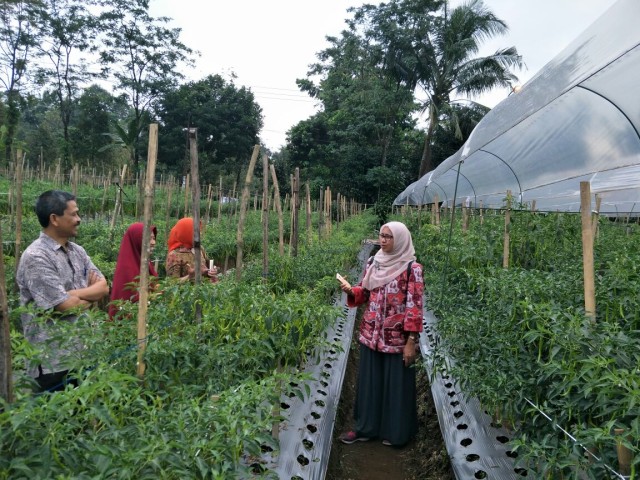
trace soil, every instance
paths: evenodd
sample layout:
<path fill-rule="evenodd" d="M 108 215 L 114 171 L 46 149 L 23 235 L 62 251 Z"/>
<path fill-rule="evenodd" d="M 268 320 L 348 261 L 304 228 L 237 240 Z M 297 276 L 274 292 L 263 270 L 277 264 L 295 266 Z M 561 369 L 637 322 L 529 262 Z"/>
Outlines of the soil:
<path fill-rule="evenodd" d="M 342 432 L 353 429 L 352 416 L 356 385 L 358 349 L 354 339 L 349 356 L 337 413 L 330 457 L 325 480 L 455 480 L 441 432 L 428 381 L 424 371 L 418 371 L 417 394 L 419 429 L 416 438 L 403 448 L 388 447 L 376 440 L 345 445 L 337 439 Z"/>

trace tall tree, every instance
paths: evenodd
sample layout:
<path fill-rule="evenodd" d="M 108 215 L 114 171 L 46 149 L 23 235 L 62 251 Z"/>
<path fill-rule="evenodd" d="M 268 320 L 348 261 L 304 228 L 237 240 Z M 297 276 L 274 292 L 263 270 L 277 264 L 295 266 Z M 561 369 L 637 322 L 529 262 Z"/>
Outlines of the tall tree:
<path fill-rule="evenodd" d="M 245 87 L 237 87 L 232 81 L 227 82 L 219 75 L 211 75 L 201 80 L 187 83 L 166 94 L 159 103 L 156 113 L 163 125 L 163 134 L 160 138 L 160 145 L 166 162 L 176 173 L 186 173 L 189 163 L 184 163 L 186 151 L 185 129 L 189 127 L 198 127 L 198 138 L 199 158 L 201 166 L 200 174 L 203 179 L 215 180 L 212 176 L 214 164 L 222 173 L 238 173 L 237 160 L 248 157 L 254 145 L 259 142 L 258 134 L 263 124 L 261 107 L 256 103 L 253 92 Z"/>
<path fill-rule="evenodd" d="M 100 17 L 100 24 L 103 29 L 99 54 L 103 66 L 116 80 L 116 88 L 125 93 L 132 109 L 138 138 L 144 127 L 143 118 L 153 107 L 154 102 L 165 92 L 173 88 L 183 76 L 177 67 L 183 62 L 191 64 L 190 57 L 194 52 L 180 41 L 180 29 L 172 29 L 165 26 L 171 20 L 166 17 L 153 18 L 148 12 L 149 0 L 98 0 L 104 9 Z M 138 141 L 133 152 L 134 171 L 139 171 Z"/>
<path fill-rule="evenodd" d="M 311 66 L 306 80 L 298 80 L 299 87 L 321 101 L 324 107 L 323 112 L 293 128 L 289 134 L 291 162 L 295 166 L 308 166 L 307 175 L 314 179 L 316 184 L 330 185 L 342 193 L 371 201 L 377 199 L 379 190 L 393 188 L 389 184 L 399 177 L 385 174 L 387 167 L 395 167 L 401 156 L 402 144 L 407 137 L 405 133 L 413 128 L 414 120 L 410 117 L 416 108 L 411 91 L 399 83 L 385 67 L 385 52 L 383 47 L 357 31 L 353 24 L 338 37 L 328 37 L 331 46 L 318 54 L 319 62 Z M 382 175 L 367 174 L 371 168 Z M 317 84 L 311 80 L 315 77 L 321 78 Z"/>
<path fill-rule="evenodd" d="M 65 165 L 69 167 L 71 150 L 69 131 L 74 106 L 81 87 L 93 76 L 87 68 L 85 59 L 78 56 L 90 49 L 97 33 L 98 23 L 87 7 L 94 3 L 92 0 L 48 0 L 47 7 L 39 17 L 39 30 L 42 38 L 37 47 L 38 55 L 45 60 L 38 68 L 37 75 L 40 85 L 54 92 L 58 107 L 62 126 L 62 154 Z"/>
<path fill-rule="evenodd" d="M 450 11 L 448 0 L 439 2 L 438 15 L 429 16 L 430 28 L 415 28 L 414 15 L 426 6 L 431 13 L 434 3 L 423 0 L 398 0 L 390 3 L 397 5 L 401 11 L 412 12 L 411 17 L 398 16 L 395 24 L 402 29 L 408 29 L 409 37 L 405 32 L 400 36 L 395 36 L 392 29 L 386 29 L 393 64 L 400 78 L 404 79 L 408 85 L 421 90 L 426 96 L 422 110 L 428 112 L 428 124 L 419 173 L 420 177 L 434 168 L 432 157 L 433 138 L 441 116 L 451 109 L 452 95 L 465 97 L 479 95 L 497 87 L 507 87 L 518 78 L 509 69 L 522 67 L 522 59 L 515 47 L 501 49 L 488 56 L 476 56 L 483 41 L 508 31 L 507 24 L 492 13 L 481 0 L 472 0 Z M 405 42 L 408 37 L 412 39 L 410 43 Z"/>
<path fill-rule="evenodd" d="M 22 92 L 25 87 L 27 76 L 27 70 L 31 49 L 38 41 L 38 32 L 34 26 L 37 16 L 40 12 L 41 2 L 34 0 L 0 0 L 0 79 L 2 83 L 6 106 L 5 122 L 3 134 L 5 147 L 2 153 L 6 162 L 10 159 L 14 139 L 20 118 L 20 105 Z"/>
<path fill-rule="evenodd" d="M 126 100 L 121 97 L 115 97 L 98 85 L 92 85 L 83 91 L 74 108 L 75 114 L 72 124 L 71 135 L 72 150 L 74 158 L 85 161 L 90 165 L 122 166 L 118 156 L 114 163 L 113 151 L 107 152 L 105 148 L 113 138 L 105 134 L 112 132 L 115 133 L 113 126 L 128 118 L 129 110 Z M 128 157 L 123 160 L 128 162 Z M 118 141 L 122 140 L 118 137 Z"/>

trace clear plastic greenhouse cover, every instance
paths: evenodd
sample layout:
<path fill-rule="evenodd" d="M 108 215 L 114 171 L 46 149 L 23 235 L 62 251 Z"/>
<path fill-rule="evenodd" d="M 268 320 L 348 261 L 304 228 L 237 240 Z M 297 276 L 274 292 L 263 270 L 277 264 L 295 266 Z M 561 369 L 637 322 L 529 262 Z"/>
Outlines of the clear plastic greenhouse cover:
<path fill-rule="evenodd" d="M 511 190 L 514 200 L 543 211 L 580 211 L 580 182 L 589 180 L 593 202 L 596 194 L 601 200 L 600 213 L 610 215 L 625 214 L 640 215 L 640 27 L 640 0 L 620 0 L 540 71 L 516 93 L 508 96 L 483 118 L 462 148 L 436 168 L 406 188 L 394 201 L 394 205 L 417 205 L 433 203 L 435 197 L 449 205 L 466 203 L 474 207 L 503 208 L 507 191 Z"/>

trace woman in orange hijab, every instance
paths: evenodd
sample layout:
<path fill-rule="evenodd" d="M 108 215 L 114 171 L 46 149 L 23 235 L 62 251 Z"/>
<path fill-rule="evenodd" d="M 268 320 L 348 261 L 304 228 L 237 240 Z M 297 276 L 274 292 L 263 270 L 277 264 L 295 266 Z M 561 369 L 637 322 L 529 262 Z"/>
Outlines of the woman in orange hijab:
<path fill-rule="evenodd" d="M 118 255 L 111 292 L 109 308 L 109 319 L 113 320 L 119 310 L 118 302 L 124 301 L 137 302 L 139 297 L 138 284 L 140 273 L 140 265 L 142 249 L 143 223 L 134 223 L 128 228 L 123 237 Z M 155 226 L 151 226 L 150 249 L 152 253 L 156 242 L 157 230 Z M 154 278 L 158 276 L 151 262 L 149 262 L 150 285 L 154 282 Z"/>
<path fill-rule="evenodd" d="M 179 220 L 170 232 L 168 240 L 168 252 L 166 260 L 166 268 L 167 276 L 177 278 L 181 281 L 193 280 L 195 276 L 195 252 L 193 246 L 193 237 L 194 231 L 193 218 L 187 217 Z M 201 272 L 203 278 L 209 278 L 211 282 L 217 282 L 217 267 L 209 268 L 206 253 L 201 246 Z"/>

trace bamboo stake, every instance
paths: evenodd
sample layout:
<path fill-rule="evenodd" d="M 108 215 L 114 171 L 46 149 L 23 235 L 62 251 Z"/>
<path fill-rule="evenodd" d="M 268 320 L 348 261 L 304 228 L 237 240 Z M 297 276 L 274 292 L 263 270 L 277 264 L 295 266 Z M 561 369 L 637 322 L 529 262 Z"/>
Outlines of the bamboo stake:
<path fill-rule="evenodd" d="M 242 265 L 243 256 L 244 240 L 243 233 L 247 207 L 250 196 L 250 189 L 253 173 L 258 156 L 260 152 L 260 145 L 255 145 L 252 154 L 246 175 L 244 187 L 242 193 L 242 197 L 239 216 L 237 234 L 237 247 L 236 270 L 236 281 L 240 282 L 242 274 L 243 263 Z"/>
<path fill-rule="evenodd" d="M 140 277 L 140 284 L 138 308 L 137 327 L 138 352 L 137 361 L 137 376 L 142 379 L 144 377 L 145 369 L 144 354 L 146 349 L 147 339 L 147 321 L 149 273 L 149 251 L 151 232 L 151 224 L 154 189 L 154 179 L 157 156 L 158 140 L 158 124 L 150 124 L 149 131 L 148 157 L 144 204 L 144 226 L 142 242 Z"/>
<path fill-rule="evenodd" d="M 210 212 L 212 201 L 213 196 L 212 185 L 208 183 L 207 202 L 207 207 L 206 212 L 205 223 L 208 225 L 210 221 Z"/>
<path fill-rule="evenodd" d="M 173 183 L 168 183 L 167 188 L 167 202 L 165 214 L 165 236 L 163 237 L 165 244 L 168 239 L 169 225 L 171 210 L 171 203 L 173 187 Z"/>
<path fill-rule="evenodd" d="M 189 128 L 190 157 L 191 163 L 192 208 L 193 228 L 194 269 L 195 268 L 194 282 L 197 288 L 201 284 L 202 278 L 202 270 L 201 272 L 202 263 L 200 225 L 200 195 L 199 170 L 197 144 L 197 128 Z M 196 324 L 200 324 L 202 320 L 202 307 L 200 302 L 196 302 L 195 307 L 195 320 Z"/>
<path fill-rule="evenodd" d="M 268 277 L 269 257 L 268 259 L 269 249 L 269 216 L 268 207 L 269 185 L 268 179 L 269 175 L 269 164 L 267 155 L 263 154 L 262 158 L 263 162 L 263 195 L 262 199 L 263 233 L 263 266 L 262 279 L 263 283 L 267 283 Z"/>
<path fill-rule="evenodd" d="M 16 199 L 15 222 L 16 227 L 15 238 L 15 255 L 14 286 L 16 291 L 18 291 L 17 278 L 17 274 L 19 263 L 21 256 L 22 221 L 22 200 L 23 194 L 22 190 L 23 182 L 23 158 L 22 149 L 17 149 L 16 168 Z M 0 248 L 2 248 L 1 243 Z"/>
<path fill-rule="evenodd" d="M 2 245 L 3 239 L 1 224 L 0 222 L 0 396 L 8 403 L 13 403 L 13 397 L 12 366 L 11 357 L 10 322 L 8 310 L 7 289 Z"/>
<path fill-rule="evenodd" d="M 111 220 L 110 231 L 110 237 L 112 237 L 115 226 L 116 220 L 117 219 L 122 202 L 122 196 L 124 181 L 127 169 L 127 164 L 124 164 L 122 170 L 120 177 L 120 183 L 116 185 L 118 189 L 116 196 L 116 200 L 114 208 L 114 212 Z"/>
<path fill-rule="evenodd" d="M 592 215 L 592 237 L 595 238 L 598 236 L 599 230 L 599 212 L 600 212 L 602 197 L 598 194 L 595 195 L 596 203 L 596 208 Z"/>
<path fill-rule="evenodd" d="M 631 465 L 633 462 L 633 452 L 623 443 L 625 439 L 623 436 L 625 430 L 621 428 L 614 429 L 614 434 L 619 437 L 616 442 L 616 448 L 618 463 L 618 473 L 626 477 L 631 475 Z M 632 440 L 628 435 L 625 440 L 630 441 Z"/>
<path fill-rule="evenodd" d="M 220 176 L 219 179 L 218 200 L 218 216 L 217 214 L 218 223 L 220 223 L 221 219 L 222 197 L 223 199 L 222 184 L 222 176 Z"/>
<path fill-rule="evenodd" d="M 582 232 L 583 262 L 585 308 L 586 316 L 595 322 L 596 316 L 595 290 L 594 267 L 593 237 L 592 232 L 591 207 L 590 182 L 580 182 L 581 208 Z"/>
<path fill-rule="evenodd" d="M 291 237 L 291 256 L 297 257 L 298 251 L 299 227 L 299 184 L 300 180 L 299 173 L 299 167 L 296 167 L 292 192 L 292 214 Z"/>
<path fill-rule="evenodd" d="M 505 215 L 504 234 L 503 260 L 503 268 L 508 268 L 509 266 L 510 226 L 511 202 L 512 197 L 511 190 L 507 190 L 506 207 Z"/>
<path fill-rule="evenodd" d="M 310 190 L 309 181 L 305 182 L 306 212 L 306 219 L 307 241 L 307 245 L 312 245 L 312 224 L 311 207 Z"/>
<path fill-rule="evenodd" d="M 323 237 L 324 223 L 324 207 L 325 203 L 324 196 L 324 191 L 321 187 L 319 194 L 318 212 L 319 216 L 318 223 L 318 233 L 320 241 Z"/>
<path fill-rule="evenodd" d="M 190 174 L 189 172 L 186 176 L 185 190 L 184 195 L 184 215 L 187 216 L 189 210 L 188 205 L 190 186 Z"/>
<path fill-rule="evenodd" d="M 270 169 L 272 181 L 274 188 L 274 201 L 278 216 L 279 243 L 279 252 L 280 256 L 284 256 L 284 236 L 283 213 L 282 208 L 280 200 L 280 193 L 279 186 L 274 165 L 270 164 Z"/>

